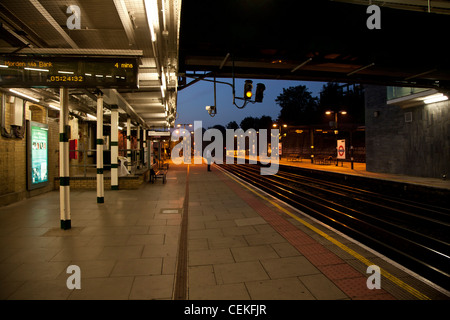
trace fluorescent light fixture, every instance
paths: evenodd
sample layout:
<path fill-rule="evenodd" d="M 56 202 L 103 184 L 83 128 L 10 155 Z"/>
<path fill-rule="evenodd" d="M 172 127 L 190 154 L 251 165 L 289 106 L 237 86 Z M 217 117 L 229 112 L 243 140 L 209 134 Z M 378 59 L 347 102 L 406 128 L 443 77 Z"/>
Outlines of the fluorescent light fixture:
<path fill-rule="evenodd" d="M 154 25 L 159 25 L 158 12 L 157 0 L 144 0 L 148 24 L 150 29 L 151 37 L 153 42 L 156 42 L 156 35 Z"/>
<path fill-rule="evenodd" d="M 448 97 L 441 93 L 437 93 L 439 94 L 432 95 L 427 97 L 424 101 L 425 104 L 429 104 L 442 101 L 448 100 Z"/>
<path fill-rule="evenodd" d="M 49 103 L 49 107 L 50 107 L 56 110 L 61 110 L 59 109 L 61 108 L 54 105 L 50 105 Z"/>
<path fill-rule="evenodd" d="M 123 127 L 119 126 L 118 125 L 118 130 L 123 130 Z"/>
<path fill-rule="evenodd" d="M 92 76 L 92 74 L 90 73 L 85 73 L 86 76 Z"/>
<path fill-rule="evenodd" d="M 96 117 L 92 115 L 87 113 L 88 114 L 86 114 L 88 118 L 93 120 L 97 120 L 97 118 Z"/>
<path fill-rule="evenodd" d="M 26 70 L 37 71 L 45 72 L 49 72 L 49 71 L 48 69 L 44 69 L 34 68 L 25 67 L 24 69 Z"/>
<path fill-rule="evenodd" d="M 102 78 L 104 76 L 102 75 L 96 75 L 96 77 Z"/>
<path fill-rule="evenodd" d="M 58 71 L 58 73 L 63 74 L 74 74 L 74 72 L 68 71 Z"/>
<path fill-rule="evenodd" d="M 41 102 L 38 99 L 31 97 L 25 94 L 12 89 L 9 89 L 9 91 L 21 96 L 27 99 L 34 101 L 38 103 Z"/>
<path fill-rule="evenodd" d="M 4 65 L 0 65 L 0 68 L 8 68 L 8 66 Z"/>

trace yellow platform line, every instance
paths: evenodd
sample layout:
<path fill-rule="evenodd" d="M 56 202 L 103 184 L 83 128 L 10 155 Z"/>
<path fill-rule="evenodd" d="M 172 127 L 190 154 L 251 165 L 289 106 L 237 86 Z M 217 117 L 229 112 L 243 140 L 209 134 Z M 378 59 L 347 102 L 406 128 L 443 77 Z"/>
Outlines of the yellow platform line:
<path fill-rule="evenodd" d="M 280 206 L 280 205 L 251 188 L 226 172 L 222 171 L 224 173 L 229 177 L 264 200 L 267 201 L 280 210 L 304 225 L 305 226 L 334 244 L 349 254 L 363 263 L 368 266 L 374 265 L 374 263 L 350 248 L 340 242 L 314 226 L 307 222 L 288 210 Z M 381 274 L 386 278 L 392 282 L 417 298 L 421 300 L 431 300 L 429 297 L 404 282 L 380 267 Z"/>

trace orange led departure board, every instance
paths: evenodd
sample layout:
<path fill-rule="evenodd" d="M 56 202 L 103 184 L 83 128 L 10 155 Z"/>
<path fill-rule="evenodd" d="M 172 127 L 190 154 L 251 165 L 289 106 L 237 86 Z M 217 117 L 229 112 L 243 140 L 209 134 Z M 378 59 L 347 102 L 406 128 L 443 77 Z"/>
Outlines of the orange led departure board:
<path fill-rule="evenodd" d="M 42 57 L 0 56 L 0 87 L 61 87 L 112 88 L 137 88 L 138 82 L 138 62 L 137 58 L 119 58 L 67 57 Z"/>

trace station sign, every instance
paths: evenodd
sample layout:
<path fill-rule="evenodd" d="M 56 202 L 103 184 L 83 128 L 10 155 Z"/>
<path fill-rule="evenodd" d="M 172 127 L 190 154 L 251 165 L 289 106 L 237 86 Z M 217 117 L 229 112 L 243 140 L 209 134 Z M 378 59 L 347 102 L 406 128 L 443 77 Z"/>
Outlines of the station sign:
<path fill-rule="evenodd" d="M 345 146 L 345 139 L 341 139 L 343 140 L 337 140 L 337 159 L 346 159 Z"/>
<path fill-rule="evenodd" d="M 37 87 L 100 88 L 138 88 L 138 61 L 136 57 L 125 58 L 103 57 L 99 58 L 93 57 L 44 57 L 14 56 L 2 55 L 0 58 L 0 87 L 28 88 Z"/>

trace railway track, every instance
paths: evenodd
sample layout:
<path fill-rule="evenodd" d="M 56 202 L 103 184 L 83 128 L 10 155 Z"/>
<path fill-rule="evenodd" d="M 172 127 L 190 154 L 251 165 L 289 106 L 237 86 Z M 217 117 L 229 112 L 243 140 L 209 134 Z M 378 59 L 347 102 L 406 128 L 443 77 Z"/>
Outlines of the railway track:
<path fill-rule="evenodd" d="M 351 186 L 302 175 L 296 172 L 289 172 L 287 168 L 280 167 L 280 171 L 274 176 L 261 176 L 259 165 L 239 164 L 224 164 L 220 167 L 313 217 L 368 246 L 444 288 L 450 291 L 450 209 L 438 206 L 418 199 L 408 200 L 391 195 L 371 191 L 365 188 Z"/>

